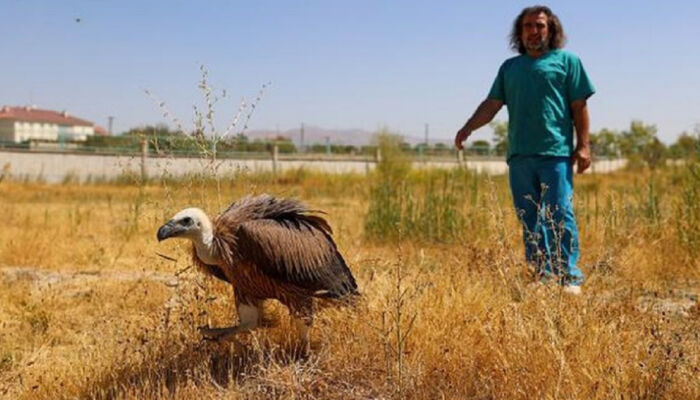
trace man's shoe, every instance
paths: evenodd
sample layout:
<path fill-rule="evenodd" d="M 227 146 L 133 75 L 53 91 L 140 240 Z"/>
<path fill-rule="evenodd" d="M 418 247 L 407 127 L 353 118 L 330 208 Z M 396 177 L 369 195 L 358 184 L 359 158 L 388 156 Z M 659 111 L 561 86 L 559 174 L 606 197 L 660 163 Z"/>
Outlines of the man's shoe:
<path fill-rule="evenodd" d="M 572 295 L 577 296 L 582 294 L 582 290 L 580 286 L 578 285 L 565 285 L 563 288 L 564 293 L 566 293 Z"/>

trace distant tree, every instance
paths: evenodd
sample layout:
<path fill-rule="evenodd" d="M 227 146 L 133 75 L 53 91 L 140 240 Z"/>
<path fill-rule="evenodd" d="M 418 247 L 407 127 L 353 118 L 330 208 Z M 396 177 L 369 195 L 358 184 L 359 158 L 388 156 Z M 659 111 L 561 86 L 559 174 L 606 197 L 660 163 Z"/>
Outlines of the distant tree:
<path fill-rule="evenodd" d="M 700 125 L 696 127 L 696 134 L 690 134 L 684 131 L 675 142 L 669 147 L 669 156 L 676 159 L 700 159 Z"/>
<path fill-rule="evenodd" d="M 471 149 L 473 153 L 480 155 L 488 155 L 490 152 L 490 143 L 486 140 L 477 140 L 472 143 L 472 144 L 470 148 Z"/>
<path fill-rule="evenodd" d="M 346 145 L 330 144 L 330 150 L 332 154 L 356 154 L 359 150 L 354 146 L 350 145 Z M 307 147 L 307 152 L 312 153 L 326 153 L 328 147 L 324 144 L 319 143 L 315 143 Z"/>
<path fill-rule="evenodd" d="M 86 138 L 85 145 L 86 147 L 107 148 L 111 151 L 115 151 L 134 152 L 139 150 L 140 146 L 140 138 L 137 136 L 129 136 L 117 135 L 113 136 L 91 135 Z"/>
<path fill-rule="evenodd" d="M 185 134 L 179 130 L 172 130 L 165 124 L 157 124 L 155 125 L 147 125 L 130 128 L 130 129 L 122 134 L 125 136 L 137 136 L 146 135 L 153 136 L 151 135 L 160 136 L 182 136 Z"/>
<path fill-rule="evenodd" d="M 244 152 L 245 151 L 252 152 L 266 152 L 270 150 L 272 150 L 271 149 L 268 142 L 267 141 L 263 141 L 259 139 L 256 139 L 251 142 L 246 143 Z"/>
<path fill-rule="evenodd" d="M 626 157 L 631 167 L 639 166 L 645 162 L 649 167 L 653 169 L 663 164 L 666 156 L 666 146 L 656 138 L 657 130 L 656 125 L 646 125 L 641 121 L 636 120 L 631 122 L 629 130 L 623 131 L 620 137 L 620 148 L 622 155 Z"/>
<path fill-rule="evenodd" d="M 307 144 L 307 153 L 314 153 L 318 154 L 319 153 L 325 153 L 326 150 L 326 146 L 322 144 L 318 143 L 314 143 L 312 144 Z"/>
<path fill-rule="evenodd" d="M 442 155 L 449 154 L 452 149 L 452 147 L 448 147 L 445 143 L 440 142 L 436 142 L 433 147 L 431 154 L 440 155 Z"/>
<path fill-rule="evenodd" d="M 244 133 L 239 133 L 234 136 L 222 138 L 217 144 L 217 148 L 219 152 L 240 152 L 253 151 L 250 148 L 251 144 L 248 137 Z"/>
<path fill-rule="evenodd" d="M 297 151 L 296 147 L 290 138 L 281 135 L 277 135 L 271 140 L 270 146 L 277 145 L 279 153 L 296 153 Z"/>
<path fill-rule="evenodd" d="M 663 166 L 667 157 L 667 148 L 658 138 L 654 137 L 642 150 L 642 157 L 643 159 L 649 167 L 649 168 L 653 170 L 661 166 Z"/>
<path fill-rule="evenodd" d="M 217 150 L 220 152 L 255 152 L 260 153 L 267 152 L 271 152 L 275 143 L 278 147 L 279 153 L 295 153 L 297 150 L 291 139 L 279 135 L 269 139 L 257 139 L 250 141 L 248 137 L 243 134 L 239 134 L 233 137 L 222 139 L 217 145 Z"/>
<path fill-rule="evenodd" d="M 492 128 L 494 137 L 492 141 L 493 141 L 494 145 L 494 150 L 497 155 L 504 155 L 507 153 L 508 143 L 508 121 L 493 121 L 488 125 Z"/>
<path fill-rule="evenodd" d="M 331 148 L 332 153 L 337 154 L 353 154 L 357 153 L 358 149 L 355 146 L 351 145 L 332 145 Z"/>
<path fill-rule="evenodd" d="M 640 156 L 645 146 L 647 145 L 656 137 L 657 129 L 655 125 L 646 125 L 641 121 L 635 120 L 631 122 L 629 129 L 622 132 L 619 139 L 619 146 L 623 155 L 627 157 Z"/>
<path fill-rule="evenodd" d="M 591 134 L 591 143 L 594 154 L 598 156 L 609 157 L 616 157 L 620 155 L 620 134 L 614 131 L 604 128 L 597 133 Z"/>
<path fill-rule="evenodd" d="M 249 138 L 243 133 L 237 133 L 233 138 L 233 140 L 235 143 L 244 144 L 249 142 Z"/>

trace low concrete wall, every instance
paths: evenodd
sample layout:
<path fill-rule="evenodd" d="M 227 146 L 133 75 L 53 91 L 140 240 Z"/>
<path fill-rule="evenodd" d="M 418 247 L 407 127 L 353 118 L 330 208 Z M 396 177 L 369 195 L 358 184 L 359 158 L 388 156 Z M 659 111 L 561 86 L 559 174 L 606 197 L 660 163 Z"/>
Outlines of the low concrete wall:
<path fill-rule="evenodd" d="M 77 180 L 82 182 L 92 179 L 114 179 L 125 174 L 141 175 L 142 156 L 91 155 L 74 154 L 0 151 L 0 171 L 14 179 L 41 180 L 51 183 L 59 183 L 67 179 Z M 208 160 L 193 158 L 146 157 L 145 162 L 145 171 L 150 176 L 180 176 L 188 173 L 211 172 L 216 168 L 220 174 L 241 171 L 257 172 L 274 171 L 282 171 L 301 168 L 332 173 L 366 173 L 375 168 L 375 162 L 371 160 L 331 159 L 298 159 L 282 158 L 275 160 L 271 159 L 257 159 L 237 160 L 231 159 L 219 160 L 214 163 Z M 492 174 L 500 174 L 508 172 L 505 160 L 482 160 L 468 159 L 465 163 L 467 168 L 480 172 Z M 434 168 L 454 168 L 460 165 L 456 160 L 428 160 L 414 162 L 414 167 L 419 169 Z M 607 160 L 596 162 L 591 170 L 597 173 L 604 173 L 616 170 L 625 165 L 625 160 Z"/>

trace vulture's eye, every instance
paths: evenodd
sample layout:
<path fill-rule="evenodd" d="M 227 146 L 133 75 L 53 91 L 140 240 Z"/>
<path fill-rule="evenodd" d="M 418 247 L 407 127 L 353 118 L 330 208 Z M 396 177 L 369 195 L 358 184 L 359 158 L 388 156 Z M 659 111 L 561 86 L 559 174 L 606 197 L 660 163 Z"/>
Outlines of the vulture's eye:
<path fill-rule="evenodd" d="M 183 219 L 182 222 L 183 225 L 188 226 L 192 225 L 193 221 L 192 218 L 188 217 L 187 217 Z"/>

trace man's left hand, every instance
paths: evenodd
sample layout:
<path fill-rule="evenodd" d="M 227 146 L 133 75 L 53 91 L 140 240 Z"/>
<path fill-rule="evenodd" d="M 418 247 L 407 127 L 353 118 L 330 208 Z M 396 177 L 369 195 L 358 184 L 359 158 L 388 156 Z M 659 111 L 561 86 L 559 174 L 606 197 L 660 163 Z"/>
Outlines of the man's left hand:
<path fill-rule="evenodd" d="M 577 165 L 577 173 L 582 173 L 589 168 L 592 162 L 592 158 L 590 149 L 590 145 L 581 145 L 577 146 L 572 156 L 572 163 Z"/>

